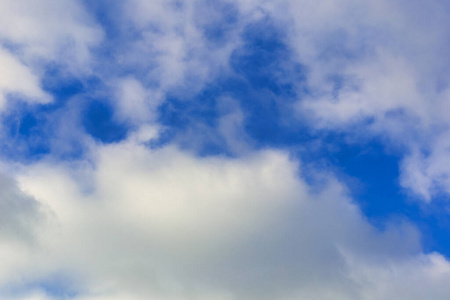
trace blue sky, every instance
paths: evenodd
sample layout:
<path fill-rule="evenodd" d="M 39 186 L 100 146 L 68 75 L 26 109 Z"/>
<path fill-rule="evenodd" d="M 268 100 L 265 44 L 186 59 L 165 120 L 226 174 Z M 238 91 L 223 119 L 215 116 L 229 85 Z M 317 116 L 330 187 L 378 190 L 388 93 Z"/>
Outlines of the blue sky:
<path fill-rule="evenodd" d="M 245 299 L 365 299 L 448 299 L 450 295 L 450 179 L 450 114 L 450 101 L 448 4 L 444 1 L 372 1 L 332 0 L 314 1 L 220 0 L 156 1 L 0 0 L 0 263 L 0 299 L 38 300 Z"/>

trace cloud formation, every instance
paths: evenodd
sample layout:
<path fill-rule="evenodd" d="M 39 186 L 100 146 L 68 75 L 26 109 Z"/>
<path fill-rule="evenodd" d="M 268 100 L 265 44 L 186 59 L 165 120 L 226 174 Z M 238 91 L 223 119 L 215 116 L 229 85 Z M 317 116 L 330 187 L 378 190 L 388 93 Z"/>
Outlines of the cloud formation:
<path fill-rule="evenodd" d="M 53 225 L 33 235 L 38 244 L 25 257 L 34 264 L 23 267 L 24 257 L 3 257 L 3 265 L 7 262 L 13 267 L 1 270 L 5 278 L 22 278 L 18 281 L 3 280 L 3 284 L 25 285 L 58 272 L 70 272 L 71 285 L 79 287 L 74 299 L 146 299 L 151 296 L 162 299 L 207 298 L 227 299 L 296 298 L 323 299 L 333 294 L 338 299 L 391 299 L 396 296 L 422 300 L 425 293 L 434 295 L 434 299 L 445 299 L 450 273 L 450 264 L 439 254 L 421 254 L 418 232 L 409 224 L 394 224 L 381 231 L 371 226 L 348 196 L 342 184 L 326 174 L 320 174 L 320 188 L 307 184 L 302 178 L 298 163 L 290 159 L 286 153 L 275 151 L 264 151 L 240 158 L 199 158 L 173 147 L 151 150 L 128 140 L 119 144 L 99 147 L 95 153 L 95 165 L 54 165 L 44 162 L 29 166 L 21 171 L 18 178 L 21 189 L 51 211 L 46 222 Z M 410 280 L 417 282 L 418 293 L 410 288 Z"/>
<path fill-rule="evenodd" d="M 311 91 L 298 102 L 298 109 L 301 117 L 313 113 L 312 125 L 319 129 L 334 130 L 338 128 L 351 134 L 366 135 L 386 139 L 389 144 L 403 149 L 405 156 L 402 165 L 402 185 L 427 201 L 442 194 L 448 194 L 448 169 L 434 158 L 446 156 L 442 143 L 448 133 L 448 119 L 446 115 L 448 99 L 448 61 L 444 54 L 448 46 L 447 20 L 444 15 L 450 9 L 444 1 L 418 2 L 408 4 L 404 1 L 370 1 L 363 3 L 351 1 L 335 1 L 313 4 L 308 1 L 300 1 L 292 5 L 294 33 L 291 37 L 291 46 L 296 49 L 300 61 L 308 66 L 310 73 L 307 80 Z M 363 128 L 363 132 L 354 128 Z"/>
<path fill-rule="evenodd" d="M 2 42 L 0 49 L 0 59 L 3 71 L 0 80 L 0 109 L 4 108 L 8 99 L 12 98 L 46 104 L 52 100 L 52 96 L 43 89 L 41 80 L 45 73 L 45 65 L 49 63 L 62 64 L 69 70 L 74 71 L 78 69 L 90 70 L 86 66 L 90 59 L 90 48 L 98 44 L 102 38 L 102 30 L 92 22 L 81 3 L 72 0 L 62 1 L 45 0 L 38 3 L 31 1 L 0 1 L 0 38 Z"/>
<path fill-rule="evenodd" d="M 450 294 L 450 261 L 441 253 L 423 250 L 423 233 L 403 215 L 393 219 L 388 216 L 375 227 L 363 212 L 350 188 L 321 160 L 310 162 L 300 149 L 326 144 L 325 134 L 341 134 L 358 144 L 380 139 L 383 146 L 400 154 L 400 189 L 411 191 L 428 202 L 450 192 L 448 156 L 447 75 L 447 4 L 436 0 L 428 3 L 400 1 L 293 1 L 235 0 L 213 1 L 155 1 L 129 0 L 118 3 L 65 0 L 21 1 L 0 0 L 0 64 L 4 70 L 0 76 L 0 154 L 3 174 L 0 178 L 0 299 L 74 299 L 78 300 L 153 299 L 169 300 L 182 299 L 296 299 L 319 300 L 447 299 Z"/>

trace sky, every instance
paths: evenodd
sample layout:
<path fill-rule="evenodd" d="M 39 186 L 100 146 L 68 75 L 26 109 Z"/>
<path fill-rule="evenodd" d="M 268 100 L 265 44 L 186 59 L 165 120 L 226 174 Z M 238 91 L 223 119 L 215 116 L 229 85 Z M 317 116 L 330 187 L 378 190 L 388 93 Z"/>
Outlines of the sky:
<path fill-rule="evenodd" d="M 450 2 L 441 0 L 208 0 L 39 0 L 0 0 L 0 300 L 274 300 L 425 300 L 445 300 L 450 298 L 450 34 Z"/>

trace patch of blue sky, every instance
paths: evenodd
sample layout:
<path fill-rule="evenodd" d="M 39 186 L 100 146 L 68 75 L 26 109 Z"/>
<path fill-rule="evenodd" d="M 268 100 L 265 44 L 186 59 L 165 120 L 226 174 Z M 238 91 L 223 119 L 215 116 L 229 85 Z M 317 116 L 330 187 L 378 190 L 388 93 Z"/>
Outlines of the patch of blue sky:
<path fill-rule="evenodd" d="M 55 98 L 55 102 L 50 105 L 43 107 L 46 108 L 55 109 L 55 107 L 63 105 L 66 101 L 72 97 L 82 93 L 86 91 L 89 86 L 87 86 L 88 80 L 86 82 L 79 78 L 70 75 L 65 72 L 63 67 L 56 65 L 49 65 L 46 69 L 43 79 L 42 86 L 43 84 L 43 89 L 52 94 Z"/>
<path fill-rule="evenodd" d="M 289 106 L 296 100 L 298 95 L 296 89 L 305 79 L 305 69 L 300 65 L 292 62 L 290 51 L 283 41 L 282 31 L 276 28 L 267 18 L 248 26 L 243 34 L 243 45 L 234 51 L 230 61 L 231 73 L 225 73 L 214 81 L 206 86 L 201 93 L 196 95 L 191 99 L 178 99 L 170 96 L 160 108 L 159 115 L 159 122 L 165 126 L 181 133 L 187 130 L 198 128 L 214 130 L 218 130 L 218 121 L 222 115 L 220 102 L 226 96 L 237 102 L 244 115 L 243 126 L 252 143 L 261 148 L 292 145 L 305 139 L 306 126 L 295 118 Z M 202 153 L 215 153 L 230 154 L 227 148 L 221 150 L 219 145 L 214 146 L 209 142 L 205 147 L 214 149 L 214 151 L 208 151 L 200 147 Z M 219 139 L 215 141 L 226 147 L 226 143 Z"/>
<path fill-rule="evenodd" d="M 317 170 L 318 161 L 321 161 L 327 170 L 331 170 L 347 185 L 354 200 L 371 223 L 381 229 L 391 222 L 397 222 L 408 221 L 417 226 L 422 234 L 423 247 L 425 252 L 437 251 L 450 258 L 450 250 L 447 246 L 450 242 L 450 222 L 446 216 L 447 212 L 441 208 L 449 205 L 444 201 L 437 200 L 425 205 L 418 199 L 414 199 L 401 188 L 399 182 L 399 168 L 401 157 L 401 152 L 396 150 L 386 150 L 385 144 L 378 140 L 349 142 L 347 137 L 342 134 L 329 134 L 321 139 L 321 146 L 314 148 L 314 152 L 305 150 L 300 153 L 305 162 L 314 164 Z"/>
<path fill-rule="evenodd" d="M 76 298 L 79 294 L 80 290 L 74 278 L 63 272 L 57 272 L 47 277 L 38 279 L 28 282 L 23 282 L 19 284 L 11 284 L 5 287 L 0 288 L 0 296 L 11 298 L 15 299 L 17 297 L 21 298 L 25 296 L 26 297 L 29 292 L 43 294 L 54 299 L 67 300 Z"/>
<path fill-rule="evenodd" d="M 35 160 L 49 154 L 57 156 L 61 159 L 76 159 L 82 157 L 85 149 L 76 136 L 78 130 L 83 130 L 99 141 L 106 143 L 114 142 L 125 138 L 128 128 L 125 124 L 117 123 L 113 117 L 113 110 L 109 102 L 102 98 L 105 89 L 101 81 L 97 77 L 77 78 L 65 73 L 60 66 L 49 66 L 43 80 L 43 89 L 54 97 L 53 103 L 45 105 L 34 105 L 23 102 L 16 101 L 11 109 L 2 117 L 2 126 L 7 129 L 3 133 L 4 137 L 0 143 L 3 155 L 10 159 L 21 160 Z M 64 146 L 55 150 L 52 142 L 62 139 Z M 61 127 L 72 128 L 74 132 L 62 132 Z"/>
<path fill-rule="evenodd" d="M 285 37 L 282 30 L 273 25 L 269 19 L 264 19 L 248 26 L 243 34 L 243 46 L 235 51 L 231 58 L 231 64 L 235 73 L 243 77 L 246 82 L 254 89 L 272 93 L 286 97 L 295 95 L 294 85 L 299 85 L 299 81 L 305 80 L 304 68 L 299 64 L 293 61 L 291 52 L 284 42 Z"/>
<path fill-rule="evenodd" d="M 34 283 L 38 288 L 43 290 L 47 294 L 53 297 L 60 299 L 71 299 L 76 297 L 78 293 L 78 289 L 74 283 L 73 279 L 64 274 L 59 273 L 39 282 Z"/>
<path fill-rule="evenodd" d="M 49 153 L 50 149 L 46 137 L 47 135 L 43 132 L 45 127 L 45 119 L 38 111 L 35 107 L 31 108 L 30 105 L 22 103 L 15 105 L 13 113 L 3 116 L 2 121 L 2 125 L 6 130 L 3 131 L 3 137 L 0 143 L 0 147 L 2 150 L 2 156 L 6 157 L 10 159 L 15 159 L 19 160 L 24 159 L 37 159 L 44 155 Z"/>
<path fill-rule="evenodd" d="M 82 0 L 83 4 L 98 23 L 102 25 L 102 30 L 106 36 L 105 40 L 110 42 L 115 41 L 115 39 L 123 34 L 125 30 L 129 29 L 131 28 L 124 28 L 123 26 L 119 26 L 119 22 L 117 22 L 118 17 L 122 9 L 123 3 L 119 1 L 110 1 L 100 0 L 96 1 Z M 107 7 L 107 9 L 104 8 Z"/>
<path fill-rule="evenodd" d="M 181 100 L 174 97 L 168 97 L 159 110 L 159 118 L 158 122 L 165 127 L 161 136 L 150 144 L 153 147 L 160 147 L 172 141 L 177 139 L 180 135 L 184 135 L 188 132 L 195 132 L 195 141 L 180 141 L 181 147 L 191 148 L 196 150 L 199 155 L 203 156 L 223 154 L 224 155 L 231 154 L 226 149 L 224 141 L 219 139 L 219 135 L 213 135 L 217 138 L 212 138 L 211 133 L 217 130 L 218 120 L 220 116 L 218 109 L 218 101 L 221 94 L 218 89 L 208 88 L 204 90 L 192 100 Z M 191 142 L 195 143 L 195 145 L 190 144 Z"/>
<path fill-rule="evenodd" d="M 126 138 L 130 126 L 122 122 L 117 121 L 114 117 L 114 109 L 109 101 L 101 100 L 95 99 L 97 100 L 90 100 L 86 103 L 82 118 L 82 124 L 86 132 L 94 138 L 101 142 L 106 144 L 111 143 L 118 142 Z"/>
<path fill-rule="evenodd" d="M 202 9 L 200 9 L 199 13 L 204 14 L 211 16 L 205 24 L 200 24 L 204 35 L 215 47 L 219 47 L 225 44 L 229 40 L 231 32 L 234 30 L 239 20 L 239 11 L 233 4 L 222 1 L 204 1 Z"/>
<path fill-rule="evenodd" d="M 366 215 L 374 220 L 394 214 L 404 214 L 407 216 L 413 216 L 417 206 L 410 202 L 406 201 L 407 197 L 399 188 L 399 164 L 401 157 L 396 154 L 386 152 L 383 145 L 376 141 L 358 143 L 345 141 L 345 137 L 338 135 L 329 135 L 322 148 L 321 156 L 327 159 L 328 162 L 353 191 L 353 195 L 359 202 L 360 207 Z"/>
<path fill-rule="evenodd" d="M 101 0 L 97 1 L 83 1 L 85 6 L 89 9 L 90 13 L 101 26 L 105 36 L 101 44 L 90 50 L 95 58 L 93 62 L 96 68 L 97 73 L 107 77 L 113 74 L 119 76 L 124 76 L 131 75 L 145 79 L 145 75 L 148 70 L 148 63 L 143 61 L 138 64 L 127 65 L 126 63 L 118 63 L 122 60 L 129 60 L 129 57 L 125 57 L 127 52 L 133 47 L 133 43 L 142 39 L 142 31 L 135 28 L 130 22 L 126 22 L 121 14 L 124 12 L 124 2 L 116 1 L 107 1 Z M 104 9 L 106 5 L 109 9 Z"/>

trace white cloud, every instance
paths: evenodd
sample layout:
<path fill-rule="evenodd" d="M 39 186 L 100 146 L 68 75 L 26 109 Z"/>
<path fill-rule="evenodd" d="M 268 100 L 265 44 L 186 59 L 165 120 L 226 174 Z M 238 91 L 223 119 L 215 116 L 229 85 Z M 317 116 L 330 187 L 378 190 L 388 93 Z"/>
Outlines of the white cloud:
<path fill-rule="evenodd" d="M 0 64 L 2 67 L 2 71 L 0 75 L 0 111 L 6 108 L 8 96 L 24 97 L 27 101 L 41 103 L 47 103 L 51 100 L 51 96 L 46 93 L 41 89 L 39 77 L 28 67 L 21 62 L 9 52 L 0 47 Z"/>
<path fill-rule="evenodd" d="M 57 1 L 55 0 L 45 0 L 37 2 L 28 0 L 24 1 L 13 1 L 1 0 L 0 5 L 0 36 L 3 41 L 13 45 L 19 47 L 19 53 L 28 60 L 42 59 L 52 61 L 64 61 L 65 63 L 80 64 L 85 63 L 89 58 L 89 47 L 96 45 L 101 41 L 102 36 L 102 32 L 91 20 L 80 1 L 72 0 Z"/>
<path fill-rule="evenodd" d="M 86 72 L 90 70 L 90 48 L 99 44 L 102 38 L 102 30 L 94 24 L 79 1 L 66 0 L 62 1 L 48 0 L 38 1 L 14 1 L 0 0 L 0 63 L 2 67 L 2 73 L 0 77 L 0 109 L 4 110 L 8 99 L 17 99 L 42 104 L 51 102 L 51 96 L 41 89 L 41 80 L 49 63 L 64 65 L 65 72 Z"/>
<path fill-rule="evenodd" d="M 0 287 L 0 296 L 9 299 L 54 299 L 35 284 L 59 273 L 69 274 L 78 292 L 74 300 L 124 299 L 287 299 L 364 299 L 447 299 L 449 294 L 450 262 L 438 254 L 424 254 L 420 247 L 420 235 L 409 223 L 391 223 L 382 231 L 371 226 L 348 195 L 344 186 L 329 174 L 316 173 L 314 186 L 303 177 L 301 164 L 282 151 L 268 150 L 252 153 L 240 138 L 243 116 L 238 106 L 222 112 L 218 130 L 240 157 L 199 157 L 170 145 L 159 149 L 149 149 L 140 144 L 158 136 L 158 126 L 154 125 L 154 111 L 167 91 L 195 92 L 227 65 L 230 53 L 240 43 L 229 37 L 223 46 L 211 45 L 202 30 L 221 15 L 211 7 L 200 9 L 200 0 L 183 3 L 131 0 L 126 3 L 125 20 L 142 33 L 141 39 L 125 45 L 130 47 L 116 63 L 121 66 L 141 66 L 149 72 L 140 77 L 120 77 L 113 80 L 118 117 L 144 125 L 122 143 L 99 145 L 84 136 L 89 152 L 82 161 L 60 162 L 49 157 L 22 167 L 16 174 L 19 186 L 10 179 L 0 178 Z M 442 47 L 439 34 L 429 35 L 422 29 L 410 34 L 411 12 L 400 13 L 388 2 L 373 1 L 363 4 L 347 1 L 324 1 L 318 4 L 308 1 L 288 2 L 278 5 L 264 1 L 236 1 L 242 17 L 230 35 L 236 38 L 247 22 L 270 12 L 276 20 L 286 25 L 293 21 L 296 38 L 291 41 L 300 61 L 310 68 L 311 97 L 298 104 L 301 111 L 312 111 L 318 128 L 346 128 L 367 118 L 375 118 L 370 134 L 385 134 L 411 149 L 411 156 L 404 161 L 403 184 L 430 199 L 436 186 L 448 187 L 447 144 L 442 138 L 447 135 L 447 97 L 445 92 L 430 92 L 439 65 L 429 54 Z M 48 101 L 39 84 L 40 67 L 36 60 L 65 59 L 89 65 L 89 49 L 97 44 L 102 33 L 90 22 L 79 1 L 14 2 L 0 0 L 0 36 L 21 48 L 18 52 L 2 51 L 0 59 L 10 66 L 12 76 L 0 78 L 0 90 L 6 93 L 19 93 L 42 102 Z M 58 128 L 62 135 L 83 135 L 71 127 L 76 106 L 60 114 L 66 123 Z M 335 96 L 328 77 L 336 73 L 345 77 L 344 85 Z M 23 289 L 23 293 L 8 295 L 8 286 Z M 438 135 L 426 138 L 435 126 L 442 128 Z M 411 123 L 418 133 L 404 137 Z M 55 148 L 66 147 L 64 139 L 58 137 Z M 423 141 L 432 141 L 425 156 Z M 436 107 L 427 103 L 430 95 L 434 96 Z M 286 21 L 287 11 L 293 17 Z"/>
<path fill-rule="evenodd" d="M 130 77 L 128 77 L 117 81 L 116 104 L 116 113 L 118 118 L 140 125 L 143 123 L 154 122 L 156 118 L 155 114 L 158 105 L 160 104 L 162 96 L 153 94 L 151 89 L 147 90 L 137 79 Z"/>
<path fill-rule="evenodd" d="M 419 3 L 411 4 L 401 1 L 370 1 L 362 3 L 347 0 L 312 3 L 308 1 L 283 1 L 276 4 L 269 1 L 229 1 L 208 5 L 201 1 L 179 2 L 130 0 L 120 6 L 120 13 L 115 20 L 117 26 L 139 32 L 138 38 L 120 40 L 119 50 L 114 54 L 115 66 L 106 68 L 138 68 L 138 77 L 103 78 L 117 90 L 117 115 L 137 125 L 154 122 L 156 109 L 162 102 L 167 92 L 188 98 L 216 76 L 227 71 L 230 54 L 241 44 L 240 35 L 247 24 L 267 14 L 288 33 L 287 37 L 299 60 L 308 70 L 307 78 L 310 94 L 303 96 L 297 105 L 300 115 L 311 119 L 314 127 L 354 132 L 355 124 L 371 123 L 363 129 L 371 136 L 381 135 L 394 144 L 404 146 L 411 154 L 415 151 L 436 152 L 427 160 L 428 170 L 409 174 L 407 170 L 420 170 L 420 165 L 406 166 L 418 160 L 405 157 L 402 178 L 403 186 L 429 200 L 441 192 L 447 193 L 450 187 L 446 179 L 450 173 L 436 157 L 447 157 L 445 149 L 434 149 L 446 135 L 448 124 L 448 61 L 445 54 L 448 48 L 446 11 L 450 8 L 440 1 L 433 1 L 424 6 Z M 55 61 L 89 73 L 90 50 L 102 41 L 102 31 L 93 21 L 80 2 L 70 0 L 62 1 L 46 0 L 39 3 L 6 1 L 0 1 L 0 37 L 12 48 L 2 48 L 0 58 L 9 71 L 0 76 L 0 107 L 4 108 L 11 95 L 30 102 L 48 103 L 52 98 L 42 90 L 40 82 L 43 70 L 42 61 Z M 225 9 L 236 10 L 237 21 L 227 28 L 225 22 L 220 23 L 228 30 L 222 42 L 210 41 L 205 32 L 228 13 Z M 419 173 L 428 184 L 421 184 L 419 188 L 411 184 Z M 222 117 L 222 132 L 228 125 L 224 124 L 232 115 Z M 341 84 L 331 80 L 340 77 Z M 233 140 L 224 130 L 228 140 Z"/>
<path fill-rule="evenodd" d="M 448 21 L 445 16 L 450 8 L 444 1 L 417 2 L 395 1 L 373 1 L 359 2 L 343 0 L 339 1 L 322 1 L 315 3 L 308 1 L 288 2 L 289 20 L 285 22 L 290 33 L 288 37 L 290 47 L 295 50 L 298 60 L 306 67 L 308 91 L 296 104 L 302 120 L 309 119 L 312 126 L 319 129 L 336 130 L 370 137 L 380 136 L 392 146 L 406 148 L 402 179 L 404 186 L 428 201 L 442 192 L 448 194 L 450 186 L 446 178 L 450 175 L 450 169 L 446 167 L 445 159 L 449 154 L 441 146 L 448 133 L 448 87 L 450 82 L 447 70 L 450 62 L 445 54 L 448 48 Z M 431 153 L 425 164 L 411 157 L 415 151 Z M 281 19 L 280 11 L 270 10 L 275 17 Z M 424 180 L 416 187 L 419 172 Z"/>
<path fill-rule="evenodd" d="M 127 66 L 134 66 L 138 68 L 145 67 L 145 82 L 162 93 L 169 91 L 174 92 L 179 91 L 180 97 L 187 97 L 196 93 L 208 82 L 217 75 L 227 70 L 228 60 L 231 53 L 240 43 L 239 35 L 245 22 L 239 20 L 229 28 L 228 35 L 224 36 L 223 42 L 214 42 L 209 40 L 206 33 L 216 22 L 220 22 L 220 26 L 228 27 L 219 19 L 228 13 L 215 3 L 206 4 L 202 1 L 187 1 L 180 3 L 173 1 L 154 1 L 128 0 L 123 6 L 123 12 L 121 27 L 131 23 L 132 28 L 138 31 L 140 38 L 127 41 L 127 46 L 119 57 L 120 63 Z"/>
<path fill-rule="evenodd" d="M 17 174 L 21 189 L 53 211 L 46 218 L 44 229 L 33 234 L 37 244 L 29 246 L 29 250 L 1 257 L 0 263 L 10 265 L 1 271 L 2 284 L 19 286 L 63 271 L 78 279 L 72 283 L 80 288 L 76 299 L 190 299 L 291 299 L 296 297 L 321 300 L 333 294 L 338 299 L 377 299 L 388 299 L 400 295 L 406 295 L 408 279 L 417 280 L 417 288 L 435 294 L 434 299 L 444 299 L 450 264 L 438 255 L 421 254 L 418 232 L 408 224 L 391 224 L 383 233 L 371 226 L 348 197 L 343 186 L 329 175 L 316 174 L 320 186 L 310 186 L 301 179 L 301 168 L 285 153 L 277 151 L 264 151 L 237 158 L 214 157 L 200 158 L 171 146 L 151 151 L 131 140 L 108 146 L 100 146 L 92 153 L 91 164 L 39 162 L 27 166 Z M 378 287 L 385 287 L 380 295 Z M 411 299 L 422 299 L 412 294 Z"/>

